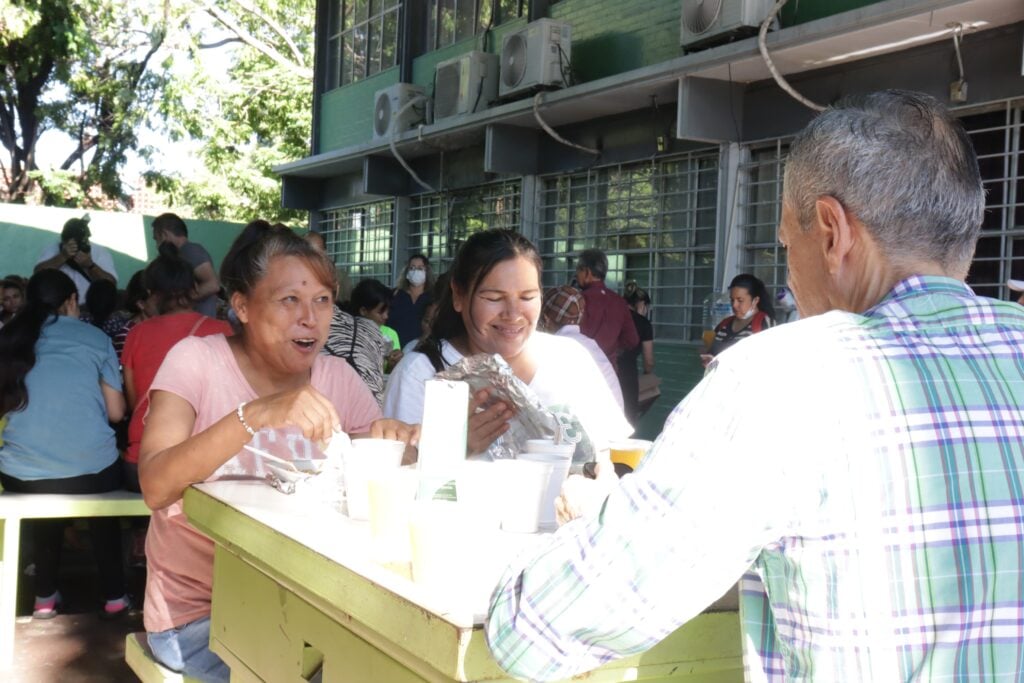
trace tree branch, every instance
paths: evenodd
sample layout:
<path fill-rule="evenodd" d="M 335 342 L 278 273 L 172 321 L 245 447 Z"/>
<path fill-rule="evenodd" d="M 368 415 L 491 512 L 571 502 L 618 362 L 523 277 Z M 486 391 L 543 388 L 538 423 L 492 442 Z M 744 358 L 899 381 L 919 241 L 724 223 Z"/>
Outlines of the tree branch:
<path fill-rule="evenodd" d="M 288 49 L 292 53 L 293 62 L 298 65 L 305 66 L 305 58 L 294 42 L 281 25 L 272 17 L 267 15 L 250 3 L 236 0 L 238 5 L 244 10 L 254 16 L 279 36 L 282 41 L 287 45 Z"/>
<path fill-rule="evenodd" d="M 240 38 L 236 37 L 229 37 L 213 43 L 198 43 L 198 49 L 214 49 L 232 43 L 237 43 L 242 42 Z"/>
<path fill-rule="evenodd" d="M 313 75 L 312 69 L 288 60 L 276 50 L 254 36 L 236 23 L 231 16 L 213 5 L 207 5 L 204 10 L 238 37 L 241 41 L 293 73 L 305 79 L 312 80 Z"/>

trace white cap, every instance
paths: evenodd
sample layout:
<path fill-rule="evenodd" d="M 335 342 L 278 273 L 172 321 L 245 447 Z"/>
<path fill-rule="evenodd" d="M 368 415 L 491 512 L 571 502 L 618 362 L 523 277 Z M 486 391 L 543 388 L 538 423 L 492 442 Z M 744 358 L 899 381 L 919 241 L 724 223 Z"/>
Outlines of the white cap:
<path fill-rule="evenodd" d="M 1010 290 L 1017 292 L 1024 292 L 1024 280 L 1009 279 L 1007 282 L 1007 285 Z"/>

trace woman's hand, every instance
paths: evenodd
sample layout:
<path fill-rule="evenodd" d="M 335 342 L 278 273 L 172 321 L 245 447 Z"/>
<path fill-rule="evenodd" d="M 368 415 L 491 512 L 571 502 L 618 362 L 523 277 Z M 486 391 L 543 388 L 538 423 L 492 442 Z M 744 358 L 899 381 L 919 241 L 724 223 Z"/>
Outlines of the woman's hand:
<path fill-rule="evenodd" d="M 406 446 L 401 465 L 406 465 L 416 463 L 418 453 L 417 448 L 421 430 L 420 425 L 412 425 L 393 419 L 385 418 L 374 421 L 371 425 L 369 434 L 370 438 L 381 438 L 405 442 Z"/>
<path fill-rule="evenodd" d="M 247 424 L 256 431 L 265 428 L 277 428 L 292 426 L 299 428 L 305 437 L 316 443 L 330 439 L 335 430 L 340 430 L 340 419 L 334 407 L 330 401 L 310 385 L 306 385 L 298 389 L 275 394 L 255 400 L 246 404 L 243 413 Z"/>
<path fill-rule="evenodd" d="M 469 409 L 467 448 L 469 454 L 476 454 L 485 452 L 492 443 L 509 429 L 509 423 L 516 414 L 505 401 L 498 400 L 484 407 L 491 399 L 491 389 L 485 388 L 476 392 L 471 399 Z"/>

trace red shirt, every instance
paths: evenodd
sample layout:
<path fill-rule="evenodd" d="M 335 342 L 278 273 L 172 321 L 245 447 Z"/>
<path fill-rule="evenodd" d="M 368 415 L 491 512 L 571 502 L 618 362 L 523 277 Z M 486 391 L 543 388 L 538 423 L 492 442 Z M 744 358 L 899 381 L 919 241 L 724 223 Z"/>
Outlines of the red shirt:
<path fill-rule="evenodd" d="M 618 355 L 621 351 L 635 347 L 641 342 L 628 306 L 623 298 L 605 287 L 603 281 L 594 281 L 585 286 L 582 291 L 586 306 L 580 328 L 584 335 L 593 338 L 615 367 Z"/>
<path fill-rule="evenodd" d="M 123 369 L 132 371 L 132 383 L 138 404 L 130 407 L 132 412 L 128 433 L 129 444 L 125 454 L 125 461 L 138 463 L 139 447 L 143 430 L 143 419 L 148 409 L 148 392 L 157 372 L 170 349 L 181 340 L 190 335 L 200 337 L 217 334 L 232 335 L 232 329 L 227 322 L 203 316 L 195 311 L 158 316 L 134 325 L 127 336 L 121 358 Z"/>

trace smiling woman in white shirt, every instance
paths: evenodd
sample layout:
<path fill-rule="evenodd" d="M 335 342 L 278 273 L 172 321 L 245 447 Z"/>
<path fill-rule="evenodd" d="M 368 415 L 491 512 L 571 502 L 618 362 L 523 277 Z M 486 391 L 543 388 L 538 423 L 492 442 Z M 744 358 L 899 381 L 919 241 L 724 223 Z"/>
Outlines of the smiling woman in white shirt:
<path fill-rule="evenodd" d="M 463 245 L 450 268 L 451 286 L 442 295 L 431 334 L 394 369 L 384 398 L 384 416 L 420 423 L 423 413 L 424 382 L 439 371 L 469 355 L 484 353 L 501 355 L 517 377 L 530 387 L 545 407 L 555 413 L 567 439 L 578 440 L 575 462 L 591 461 L 614 440 L 626 437 L 633 432 L 592 358 L 574 341 L 535 331 L 542 307 L 541 260 L 534 244 L 515 231 L 494 229 L 474 233 Z M 506 402 L 490 400 L 489 390 L 478 391 L 471 401 L 468 441 L 469 454 L 481 454 L 507 430 L 515 415 Z"/>

